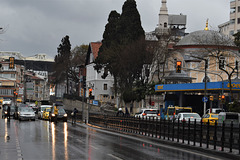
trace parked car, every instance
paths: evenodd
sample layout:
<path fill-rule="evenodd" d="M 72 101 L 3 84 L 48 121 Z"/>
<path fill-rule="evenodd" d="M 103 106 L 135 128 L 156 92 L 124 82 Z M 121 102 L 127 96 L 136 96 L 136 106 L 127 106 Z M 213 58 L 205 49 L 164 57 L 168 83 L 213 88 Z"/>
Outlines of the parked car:
<path fill-rule="evenodd" d="M 0 103 L 2 104 L 4 99 L 2 98 L 4 97 L 0 97 Z"/>
<path fill-rule="evenodd" d="M 215 120 L 217 123 L 218 119 L 218 114 L 210 113 L 203 115 L 202 120 L 203 124 L 207 124 L 209 120 L 209 124 L 211 125 L 215 125 Z"/>
<path fill-rule="evenodd" d="M 22 99 L 21 98 L 17 98 L 16 102 L 17 100 L 17 103 L 22 103 Z"/>
<path fill-rule="evenodd" d="M 41 105 L 38 109 L 37 113 L 38 111 L 38 119 L 42 119 L 42 114 L 44 110 L 44 109 L 48 108 L 52 108 L 52 105 Z"/>
<path fill-rule="evenodd" d="M 159 118 L 160 120 L 160 114 L 159 110 L 155 108 L 156 109 L 150 108 L 144 108 L 146 109 L 141 109 L 140 112 L 136 113 L 135 116 L 136 117 L 145 118 L 146 117 L 150 117 Z"/>
<path fill-rule="evenodd" d="M 43 111 L 42 115 L 42 119 L 47 120 L 49 119 L 49 115 L 51 114 L 51 108 L 45 108 Z"/>
<path fill-rule="evenodd" d="M 54 107 L 51 108 L 51 113 L 49 117 L 49 121 L 52 122 L 54 122 L 56 117 L 57 117 L 57 120 L 61 120 L 65 122 L 67 122 L 67 118 L 68 118 L 66 111 L 65 111 L 63 106 L 57 106 L 58 111 L 58 115 L 56 116 L 54 113 Z"/>
<path fill-rule="evenodd" d="M 30 107 L 19 107 L 18 110 L 18 118 L 20 121 L 23 120 L 31 120 L 35 121 L 35 114 L 32 108 Z"/>
<path fill-rule="evenodd" d="M 190 119 L 190 122 L 194 122 L 196 118 L 196 122 L 201 122 L 201 118 L 199 114 L 197 113 L 180 113 L 176 116 L 176 120 L 180 119 L 178 120 L 181 122 L 188 122 Z"/>

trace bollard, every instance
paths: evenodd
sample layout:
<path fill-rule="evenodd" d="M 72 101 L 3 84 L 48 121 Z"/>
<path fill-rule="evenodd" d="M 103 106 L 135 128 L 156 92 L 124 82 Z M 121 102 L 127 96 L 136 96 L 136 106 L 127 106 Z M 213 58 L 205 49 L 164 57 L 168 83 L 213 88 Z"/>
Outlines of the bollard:
<path fill-rule="evenodd" d="M 184 143 L 184 139 L 185 129 L 185 124 L 184 126 L 185 122 L 186 121 L 182 121 L 182 143 Z"/>
<path fill-rule="evenodd" d="M 170 120 L 168 120 L 168 133 L 167 131 L 168 140 L 170 140 L 169 135 L 170 137 Z"/>
<path fill-rule="evenodd" d="M 161 139 L 161 127 L 162 119 L 160 119 L 159 124 L 159 139 Z"/>

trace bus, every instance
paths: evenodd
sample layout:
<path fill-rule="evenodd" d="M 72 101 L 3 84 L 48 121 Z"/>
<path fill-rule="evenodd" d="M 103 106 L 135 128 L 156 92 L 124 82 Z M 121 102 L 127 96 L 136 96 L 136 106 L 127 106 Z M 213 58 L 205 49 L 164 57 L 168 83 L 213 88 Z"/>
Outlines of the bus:
<path fill-rule="evenodd" d="M 183 112 L 187 113 L 185 112 L 190 113 L 192 113 L 192 108 L 190 107 L 182 107 L 176 106 L 172 107 L 170 105 L 167 109 L 166 113 L 165 114 L 165 119 L 168 120 L 173 120 L 178 113 L 183 113 Z"/>

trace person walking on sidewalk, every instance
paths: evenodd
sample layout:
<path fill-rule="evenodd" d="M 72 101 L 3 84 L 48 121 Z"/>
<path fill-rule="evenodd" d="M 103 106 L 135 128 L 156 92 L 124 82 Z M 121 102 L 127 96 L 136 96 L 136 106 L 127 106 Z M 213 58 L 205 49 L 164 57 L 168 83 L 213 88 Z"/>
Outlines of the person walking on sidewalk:
<path fill-rule="evenodd" d="M 72 124 L 75 123 L 76 125 L 76 116 L 78 112 L 78 111 L 75 107 L 72 113 Z"/>

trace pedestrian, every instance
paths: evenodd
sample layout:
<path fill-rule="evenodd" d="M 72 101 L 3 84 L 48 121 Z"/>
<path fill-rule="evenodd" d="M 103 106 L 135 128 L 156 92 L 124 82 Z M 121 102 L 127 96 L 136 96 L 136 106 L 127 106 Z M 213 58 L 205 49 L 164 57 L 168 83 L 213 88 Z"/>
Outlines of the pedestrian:
<path fill-rule="evenodd" d="M 125 107 L 125 116 L 130 116 L 129 112 L 127 107 Z"/>
<path fill-rule="evenodd" d="M 54 118 L 55 123 L 57 123 L 58 113 L 58 109 L 56 105 L 55 104 L 54 108 L 55 120 Z"/>
<path fill-rule="evenodd" d="M 11 120 L 10 119 L 10 106 L 8 106 L 7 111 L 7 119 Z"/>
<path fill-rule="evenodd" d="M 120 117 L 124 116 L 124 114 L 122 110 L 122 108 L 119 108 L 117 113 L 116 116 L 120 116 Z"/>
<path fill-rule="evenodd" d="M 78 112 L 78 111 L 75 107 L 72 113 L 72 124 L 75 123 L 76 125 L 76 116 Z"/>

